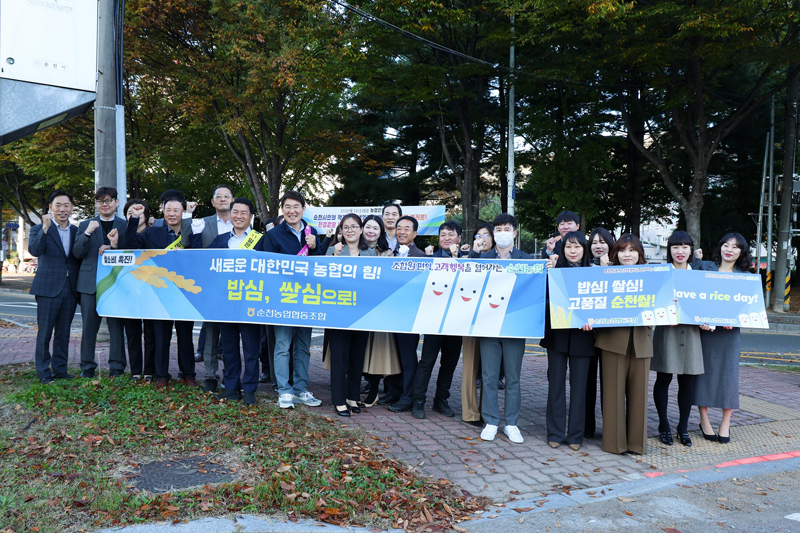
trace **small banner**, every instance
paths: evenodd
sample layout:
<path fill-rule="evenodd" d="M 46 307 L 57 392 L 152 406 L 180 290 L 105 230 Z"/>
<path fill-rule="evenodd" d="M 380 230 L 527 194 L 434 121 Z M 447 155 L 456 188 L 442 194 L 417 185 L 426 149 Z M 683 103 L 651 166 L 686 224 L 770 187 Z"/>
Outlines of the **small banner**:
<path fill-rule="evenodd" d="M 569 268 L 553 268 L 548 271 L 551 325 L 555 329 L 579 328 L 589 323 L 593 328 L 631 326 L 673 325 L 678 323 L 671 271 L 672 265 L 637 265 L 628 266 Z"/>
<path fill-rule="evenodd" d="M 763 329 L 769 329 L 762 289 L 761 277 L 755 274 L 673 269 L 675 296 L 678 301 L 679 322 L 683 324 L 703 324 Z"/>
<path fill-rule="evenodd" d="M 362 219 L 366 216 L 372 214 L 380 216 L 382 211 L 382 206 L 338 207 L 316 207 L 308 206 L 305 210 L 303 219 L 310 225 L 316 228 L 319 233 L 324 234 L 327 229 L 335 229 L 344 215 L 351 213 L 358 214 Z M 401 206 L 404 215 L 413 216 L 419 222 L 418 236 L 438 236 L 438 228 L 445 220 L 445 206 L 406 206 Z"/>
<path fill-rule="evenodd" d="M 140 250 L 125 252 L 105 252 L 99 259 L 97 278 L 97 310 L 100 315 L 125 318 L 163 319 L 221 322 L 242 322 L 326 328 L 486 337 L 541 337 L 544 332 L 546 260 L 475 260 L 313 256 L 301 257 L 246 250 L 207 249 L 203 250 Z"/>

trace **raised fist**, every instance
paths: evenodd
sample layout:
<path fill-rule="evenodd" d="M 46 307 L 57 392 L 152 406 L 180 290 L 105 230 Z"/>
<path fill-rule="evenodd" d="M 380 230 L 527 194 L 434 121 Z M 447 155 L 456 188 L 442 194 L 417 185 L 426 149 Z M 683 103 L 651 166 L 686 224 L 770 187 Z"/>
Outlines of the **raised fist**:
<path fill-rule="evenodd" d="M 96 220 L 90 220 L 87 227 L 85 231 L 88 234 L 92 234 L 100 225 L 98 221 Z"/>
<path fill-rule="evenodd" d="M 339 256 L 344 247 L 344 244 L 340 242 L 341 243 L 337 243 L 334 247 L 334 254 L 335 256 Z"/>
<path fill-rule="evenodd" d="M 196 203 L 198 202 L 187 202 L 187 207 L 186 212 L 190 213 L 190 214 L 194 212 L 198 204 Z"/>
<path fill-rule="evenodd" d="M 144 206 L 140 204 L 133 204 L 129 209 L 129 216 L 135 218 L 141 218 L 145 210 Z"/>
<path fill-rule="evenodd" d="M 459 250 L 459 246 L 456 244 L 452 244 L 449 249 L 450 252 L 453 257 L 457 257 L 458 255 Z"/>
<path fill-rule="evenodd" d="M 114 228 L 107 234 L 111 247 L 112 248 L 116 249 L 118 247 L 119 235 L 119 234 L 116 228 Z"/>
<path fill-rule="evenodd" d="M 42 231 L 47 234 L 48 228 L 49 228 L 51 224 L 53 219 L 53 215 L 50 213 L 48 213 L 42 216 Z"/>
<path fill-rule="evenodd" d="M 309 234 L 305 236 L 306 244 L 308 245 L 309 249 L 315 249 L 317 245 L 316 235 L 310 233 Z"/>
<path fill-rule="evenodd" d="M 424 250 L 425 254 L 428 255 L 433 255 L 434 251 L 434 247 L 432 245 L 428 245 Z"/>

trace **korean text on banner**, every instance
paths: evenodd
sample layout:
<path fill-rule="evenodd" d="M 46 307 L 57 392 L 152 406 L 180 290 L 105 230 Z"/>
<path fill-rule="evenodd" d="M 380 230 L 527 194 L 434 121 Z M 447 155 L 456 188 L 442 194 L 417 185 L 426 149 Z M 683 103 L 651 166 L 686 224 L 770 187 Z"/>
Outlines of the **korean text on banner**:
<path fill-rule="evenodd" d="M 366 216 L 372 214 L 380 216 L 383 208 L 379 206 L 335 207 L 318 207 L 308 206 L 305 211 L 303 219 L 323 235 L 329 229 L 335 229 L 340 221 L 346 214 L 353 213 L 358 214 L 362 219 Z M 407 206 L 402 206 L 403 214 L 411 216 L 419 222 L 418 235 L 423 236 L 429 236 L 438 235 L 438 228 L 445 220 L 445 206 Z"/>
<path fill-rule="evenodd" d="M 97 284 L 98 314 L 114 317 L 273 324 L 327 328 L 493 337 L 540 337 L 544 334 L 545 261 L 379 258 L 315 256 L 300 257 L 245 250 L 216 249 L 212 250 L 140 250 L 128 252 L 107 252 L 99 258 Z"/>
<path fill-rule="evenodd" d="M 677 324 L 677 309 L 674 301 L 671 265 L 638 265 L 595 268 L 561 268 L 548 270 L 549 303 L 551 324 L 554 329 L 579 328 L 589 323 L 594 328 L 628 326 L 648 326 Z"/>
<path fill-rule="evenodd" d="M 769 329 L 762 289 L 761 277 L 755 274 L 692 270 L 681 270 L 676 269 L 673 273 L 675 292 L 675 297 L 678 301 L 678 312 L 679 324 L 703 324 L 764 329 Z"/>

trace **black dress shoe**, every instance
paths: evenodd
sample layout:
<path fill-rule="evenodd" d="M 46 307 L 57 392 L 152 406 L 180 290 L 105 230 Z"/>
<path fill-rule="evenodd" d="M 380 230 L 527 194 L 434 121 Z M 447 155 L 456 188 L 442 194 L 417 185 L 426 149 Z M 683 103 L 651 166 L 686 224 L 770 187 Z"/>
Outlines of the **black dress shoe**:
<path fill-rule="evenodd" d="M 692 446 L 692 442 L 691 438 L 688 433 L 677 433 L 676 435 L 678 439 L 681 444 L 688 447 Z"/>
<path fill-rule="evenodd" d="M 362 411 L 361 407 L 364 405 L 357 402 L 351 403 L 350 404 L 348 400 L 347 406 L 348 410 L 352 413 L 354 414 L 358 414 L 362 412 Z"/>
<path fill-rule="evenodd" d="M 718 437 L 717 437 L 716 433 L 708 434 L 705 433 L 701 426 L 701 432 L 705 440 L 712 441 L 718 441 Z"/>
<path fill-rule="evenodd" d="M 216 396 L 217 399 L 222 400 L 234 400 L 238 401 L 242 400 L 242 394 L 237 390 L 227 390 L 222 392 Z"/>
<path fill-rule="evenodd" d="M 397 401 L 391 405 L 390 404 L 389 410 L 396 413 L 400 413 L 404 412 L 411 411 L 412 407 L 411 403 Z"/>
<path fill-rule="evenodd" d="M 204 385 L 204 392 L 211 393 L 216 393 L 217 391 L 217 380 L 215 379 L 206 379 Z"/>
<path fill-rule="evenodd" d="M 479 420 L 475 420 L 477 421 L 463 421 L 466 423 L 472 426 L 476 427 L 480 427 L 480 428 L 484 427 L 485 424 Z"/>
<path fill-rule="evenodd" d="M 393 396 L 389 394 L 388 394 L 384 396 L 380 398 L 379 397 L 377 404 L 380 405 L 390 405 L 395 403 L 400 399 L 397 397 Z"/>
<path fill-rule="evenodd" d="M 344 410 L 341 410 L 337 407 L 335 407 L 336 414 L 343 417 L 350 417 L 350 411 L 346 406 Z"/>
<path fill-rule="evenodd" d="M 46 385 L 53 384 L 55 380 L 54 379 L 53 377 L 48 377 L 40 380 L 40 383 L 44 385 Z"/>
<path fill-rule="evenodd" d="M 416 419 L 426 419 L 425 410 L 425 401 L 420 399 L 413 401 L 411 412 L 412 410 L 412 417 Z"/>
<path fill-rule="evenodd" d="M 56 380 L 67 379 L 72 379 L 75 377 L 74 376 L 67 373 L 62 373 L 64 374 L 57 374 L 52 377 Z"/>
<path fill-rule="evenodd" d="M 448 401 L 444 399 L 434 399 L 432 409 L 437 412 L 447 417 L 453 417 L 455 414 L 453 410 L 449 405 Z"/>
<path fill-rule="evenodd" d="M 271 378 L 270 374 L 266 373 L 262 373 L 259 377 L 259 383 L 267 383 L 271 382 Z"/>
<path fill-rule="evenodd" d="M 255 405 L 257 402 L 255 395 L 255 393 L 251 392 L 244 392 L 243 395 L 243 401 L 244 405 Z"/>
<path fill-rule="evenodd" d="M 659 438 L 662 443 L 670 446 L 674 444 L 674 440 L 673 439 L 670 431 L 666 431 L 668 432 L 660 432 L 659 434 Z"/>
<path fill-rule="evenodd" d="M 725 444 L 729 443 L 731 439 L 730 434 L 730 429 L 729 432 L 729 436 L 725 437 L 724 437 L 720 435 L 718 437 L 718 442 L 721 444 Z"/>
<path fill-rule="evenodd" d="M 82 371 L 79 376 L 81 378 L 94 378 L 94 372 L 92 371 Z"/>

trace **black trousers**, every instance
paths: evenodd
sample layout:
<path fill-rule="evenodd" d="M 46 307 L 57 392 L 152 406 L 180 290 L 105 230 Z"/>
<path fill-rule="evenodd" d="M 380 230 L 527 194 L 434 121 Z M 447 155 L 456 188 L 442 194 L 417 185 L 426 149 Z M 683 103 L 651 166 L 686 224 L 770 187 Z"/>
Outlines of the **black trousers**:
<path fill-rule="evenodd" d="M 219 327 L 222 337 L 224 368 L 223 372 L 226 391 L 237 391 L 241 389 L 245 392 L 255 392 L 258 386 L 259 370 L 259 359 L 261 335 L 261 326 L 256 324 L 238 323 L 220 323 Z M 242 375 L 242 359 L 240 351 L 240 338 L 244 360 L 244 372 Z"/>
<path fill-rule="evenodd" d="M 67 278 L 60 293 L 56 297 L 36 296 L 38 329 L 35 352 L 35 361 L 37 373 L 37 377 L 41 380 L 67 374 L 70 328 L 75 312 L 77 304 L 77 298 L 71 289 Z M 52 359 L 50 351 L 50 340 L 54 333 Z"/>
<path fill-rule="evenodd" d="M 174 324 L 178 342 L 178 360 L 179 370 L 183 378 L 195 377 L 195 366 L 192 334 L 193 322 L 189 321 L 154 320 L 155 338 L 155 377 L 170 379 L 169 368 L 169 355 L 173 324 Z"/>
<path fill-rule="evenodd" d="M 569 444 L 579 444 L 583 442 L 585 428 L 586 402 L 585 398 L 587 378 L 587 374 L 592 356 L 572 356 L 549 348 L 547 352 L 548 366 L 548 397 L 546 411 L 547 441 L 558 442 L 565 441 Z M 566 383 L 567 367 L 569 367 L 570 392 L 569 399 L 569 408 L 567 412 Z"/>
<path fill-rule="evenodd" d="M 333 405 L 345 405 L 347 399 L 356 402 L 360 402 L 360 388 L 365 354 L 369 333 L 365 331 L 341 330 L 329 329 L 327 333 L 330 352 L 331 397 Z"/>
<path fill-rule="evenodd" d="M 412 400 L 414 379 L 418 364 L 417 352 L 417 348 L 419 341 L 419 334 L 397 333 L 394 335 L 399 355 L 402 373 L 386 377 L 386 382 L 389 388 L 389 395 L 399 398 L 400 402 L 410 404 Z"/>
<path fill-rule="evenodd" d="M 153 375 L 155 371 L 154 359 L 155 355 L 155 340 L 154 329 L 152 320 L 133 319 L 123 319 L 125 334 L 127 338 L 128 356 L 131 372 L 132 375 Z M 144 351 L 143 349 L 142 338 L 144 332 Z"/>
<path fill-rule="evenodd" d="M 435 399 L 447 400 L 449 398 L 453 375 L 460 357 L 463 336 L 430 335 L 426 334 L 424 338 L 421 356 L 415 375 L 413 395 L 413 400 L 425 400 L 429 382 L 432 374 L 433 368 L 441 350 L 441 357 L 436 389 Z"/>
<path fill-rule="evenodd" d="M 592 436 L 596 433 L 596 420 L 595 413 L 597 400 L 598 380 L 599 378 L 600 388 L 601 410 L 602 413 L 602 372 L 599 372 L 601 361 L 600 356 L 601 350 L 595 349 L 596 355 L 590 358 L 587 378 L 585 408 L 585 427 L 584 434 Z"/>
<path fill-rule="evenodd" d="M 259 357 L 261 365 L 261 374 L 269 374 L 271 383 L 275 383 L 276 381 L 274 374 L 274 355 L 275 341 L 274 328 L 270 325 L 261 326 L 261 338 L 260 353 Z"/>

